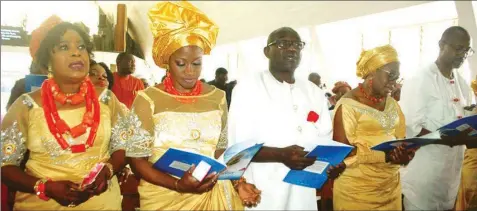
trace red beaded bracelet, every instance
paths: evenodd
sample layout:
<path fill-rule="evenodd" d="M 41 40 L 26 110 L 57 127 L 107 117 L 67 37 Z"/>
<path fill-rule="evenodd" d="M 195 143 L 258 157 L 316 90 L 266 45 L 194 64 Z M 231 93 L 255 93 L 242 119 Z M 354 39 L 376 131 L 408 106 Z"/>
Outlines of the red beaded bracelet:
<path fill-rule="evenodd" d="M 36 182 L 34 189 L 36 193 L 37 196 L 41 199 L 45 201 L 48 201 L 49 199 L 49 197 L 47 197 L 45 192 L 46 190 L 46 182 L 51 181 L 51 179 L 47 179 L 49 178 L 45 179 L 41 179 Z"/>

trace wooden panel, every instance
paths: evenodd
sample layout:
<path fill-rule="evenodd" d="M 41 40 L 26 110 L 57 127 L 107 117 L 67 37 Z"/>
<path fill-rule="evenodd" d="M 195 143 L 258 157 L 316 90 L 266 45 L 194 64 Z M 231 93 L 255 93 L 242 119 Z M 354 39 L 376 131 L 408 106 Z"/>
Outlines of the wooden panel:
<path fill-rule="evenodd" d="M 115 45 L 115 51 L 118 52 L 124 52 L 126 49 L 126 40 L 127 24 L 128 22 L 126 6 L 125 4 L 118 4 L 117 7 L 117 19 L 116 23 L 114 41 Z"/>

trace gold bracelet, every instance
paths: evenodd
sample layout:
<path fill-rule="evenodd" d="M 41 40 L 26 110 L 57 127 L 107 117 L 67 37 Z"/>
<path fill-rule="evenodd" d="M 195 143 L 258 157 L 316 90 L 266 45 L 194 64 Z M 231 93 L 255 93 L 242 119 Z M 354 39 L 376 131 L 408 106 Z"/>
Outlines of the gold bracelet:
<path fill-rule="evenodd" d="M 104 163 L 105 167 L 107 167 L 110 171 L 110 177 L 107 179 L 111 179 L 114 175 L 114 171 L 113 166 L 111 163 L 107 162 Z"/>

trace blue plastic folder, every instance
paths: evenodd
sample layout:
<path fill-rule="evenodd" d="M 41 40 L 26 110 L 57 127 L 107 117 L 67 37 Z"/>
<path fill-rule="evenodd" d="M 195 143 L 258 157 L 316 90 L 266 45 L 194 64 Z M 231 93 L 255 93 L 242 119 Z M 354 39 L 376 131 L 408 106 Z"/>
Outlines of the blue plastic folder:
<path fill-rule="evenodd" d="M 283 181 L 291 184 L 298 185 L 311 188 L 320 189 L 323 185 L 328 179 L 327 170 L 330 166 L 335 166 L 342 162 L 352 150 L 355 147 L 331 141 L 329 145 L 320 145 L 316 146 L 313 150 L 306 155 L 306 157 L 318 157 L 314 164 L 308 167 L 303 170 L 290 170 L 285 177 Z"/>
<path fill-rule="evenodd" d="M 423 136 L 406 139 L 388 141 L 375 146 L 370 149 L 381 151 L 385 151 L 383 152 L 389 151 L 400 145 L 404 145 L 407 148 L 422 146 L 432 144 L 437 141 L 441 139 L 441 135 L 452 136 L 456 136 L 462 131 L 464 131 L 470 128 L 473 131 L 469 133 L 469 136 L 477 136 L 477 115 L 472 115 L 474 116 L 469 116 L 455 121 L 446 125 L 431 133 Z"/>
<path fill-rule="evenodd" d="M 239 180 L 247 168 L 255 154 L 259 151 L 263 144 L 257 144 L 250 142 L 243 142 L 232 146 L 225 151 L 221 158 L 217 160 L 192 151 L 180 149 L 170 148 L 154 163 L 153 167 L 167 173 L 181 178 L 183 175 L 193 164 L 197 166 L 202 160 L 211 166 L 211 167 L 207 174 L 214 172 L 220 173 L 218 180 Z"/>
<path fill-rule="evenodd" d="M 47 76 L 45 75 L 40 75 L 30 74 L 25 76 L 25 91 L 27 92 L 31 92 L 36 90 L 37 89 L 41 88 L 42 84 L 47 78 Z"/>

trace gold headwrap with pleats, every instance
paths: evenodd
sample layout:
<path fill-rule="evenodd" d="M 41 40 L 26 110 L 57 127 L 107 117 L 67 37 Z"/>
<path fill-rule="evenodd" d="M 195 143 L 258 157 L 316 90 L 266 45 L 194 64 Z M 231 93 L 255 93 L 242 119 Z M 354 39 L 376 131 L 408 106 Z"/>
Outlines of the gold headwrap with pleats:
<path fill-rule="evenodd" d="M 385 65 L 390 63 L 399 61 L 397 52 L 393 46 L 389 45 L 380 46 L 369 50 L 361 52 L 360 58 L 357 63 L 357 70 L 356 75 L 363 79 L 371 73 L 375 72 L 376 70 Z"/>
<path fill-rule="evenodd" d="M 193 45 L 203 48 L 204 54 L 210 54 L 211 49 L 215 46 L 219 27 L 201 11 L 187 1 L 174 1 L 172 2 L 162 2 L 158 3 L 150 9 L 148 14 L 150 22 L 150 26 L 154 39 L 152 51 L 154 61 L 159 67 L 167 69 L 170 55 L 182 47 Z"/>

